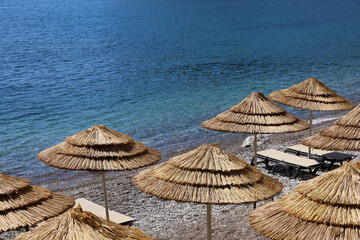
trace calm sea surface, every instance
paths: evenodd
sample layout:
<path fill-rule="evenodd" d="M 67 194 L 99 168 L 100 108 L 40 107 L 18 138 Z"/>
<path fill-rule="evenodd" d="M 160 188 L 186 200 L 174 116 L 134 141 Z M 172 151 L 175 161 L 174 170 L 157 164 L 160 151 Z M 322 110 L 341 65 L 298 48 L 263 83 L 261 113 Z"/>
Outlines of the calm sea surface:
<path fill-rule="evenodd" d="M 223 133 L 202 129 L 200 123 L 215 116 L 241 101 L 251 92 L 260 91 L 267 95 L 273 91 L 288 87 L 311 77 L 318 78 L 339 94 L 359 105 L 360 101 L 360 0 L 323 1 L 273 0 L 177 1 L 173 0 L 110 0 L 106 1 L 46 0 L 1 0 L 0 5 L 0 160 L 1 172 L 23 177 L 37 175 L 57 170 L 37 160 L 37 153 L 64 140 L 64 138 L 97 124 L 103 124 L 108 127 L 127 134 L 151 147 L 157 148 L 166 155 L 183 148 L 196 146 L 204 142 L 220 141 L 230 135 Z M 307 112 L 285 108 L 299 117 L 308 118 Z"/>

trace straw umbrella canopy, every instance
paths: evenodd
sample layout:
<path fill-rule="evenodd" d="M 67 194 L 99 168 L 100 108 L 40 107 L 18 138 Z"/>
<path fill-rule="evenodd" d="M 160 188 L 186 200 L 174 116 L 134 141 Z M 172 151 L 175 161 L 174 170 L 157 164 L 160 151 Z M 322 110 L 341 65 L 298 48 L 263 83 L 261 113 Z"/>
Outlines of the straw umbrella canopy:
<path fill-rule="evenodd" d="M 335 121 L 333 125 L 322 131 L 320 133 L 305 139 L 302 142 L 304 145 L 318 149 L 335 150 L 339 150 L 360 151 L 360 104 L 358 106 L 341 118 L 339 120 Z"/>
<path fill-rule="evenodd" d="M 360 176 L 360 163 L 346 162 L 341 167 L 323 175 L 299 184 L 295 190 L 289 193 L 280 200 L 264 204 L 252 212 L 249 217 L 249 221 L 253 228 L 263 235 L 272 239 L 300 239 L 304 240 L 317 239 L 360 239 L 360 188 L 359 184 Z"/>
<path fill-rule="evenodd" d="M 45 222 L 28 232 L 23 233 L 14 238 L 17 240 L 63 240 L 86 239 L 131 240 L 151 240 L 152 238 L 145 234 L 139 229 L 121 225 L 101 218 L 89 212 L 82 210 L 80 204 L 78 207 L 74 208 L 59 216 Z"/>
<path fill-rule="evenodd" d="M 342 97 L 338 95 L 332 90 L 325 85 L 317 79 L 313 78 L 310 78 L 302 82 L 289 88 L 277 91 L 270 94 L 269 97 L 271 100 L 290 106 L 306 110 L 310 110 L 310 137 L 312 134 L 312 111 L 325 111 L 344 110 L 348 110 L 354 108 L 354 104 Z M 310 147 L 309 149 L 309 156 L 310 154 Z"/>
<path fill-rule="evenodd" d="M 150 165 L 160 160 L 161 154 L 158 150 L 147 147 L 143 144 L 134 140 L 130 136 L 107 128 L 103 125 L 96 125 L 88 129 L 66 138 L 64 142 L 44 150 L 37 155 L 39 159 L 48 165 L 58 168 L 76 170 L 85 170 L 102 171 L 102 176 L 107 220 L 109 218 L 104 171 L 121 170 L 127 170 L 134 169 Z"/>
<path fill-rule="evenodd" d="M 204 144 L 199 147 L 191 151 L 170 159 L 167 161 L 138 173 L 134 178 L 134 182 L 141 191 L 168 200 L 175 200 L 181 202 L 190 202 L 202 204 L 207 204 L 208 227 L 207 236 L 211 240 L 211 204 L 235 204 L 252 203 L 270 198 L 278 194 L 282 190 L 283 186 L 279 181 L 263 174 L 257 169 L 251 166 L 245 161 L 238 158 L 224 151 L 214 144 Z"/>
<path fill-rule="evenodd" d="M 202 127 L 214 130 L 238 133 L 249 133 L 254 134 L 254 164 L 257 168 L 257 134 L 266 134 L 281 133 L 301 131 L 310 128 L 309 124 L 305 121 L 301 120 L 285 111 L 285 110 L 269 100 L 260 92 L 253 92 L 244 100 L 235 106 L 211 119 L 206 121 L 201 124 Z"/>
<path fill-rule="evenodd" d="M 0 173 L 0 232 L 4 232 L 10 230 L 14 230 L 23 227 L 32 226 L 44 220 L 58 215 L 64 212 L 73 206 L 76 203 L 72 197 L 56 193 L 52 193 L 50 190 L 32 185 L 27 179 L 21 179 Z"/>

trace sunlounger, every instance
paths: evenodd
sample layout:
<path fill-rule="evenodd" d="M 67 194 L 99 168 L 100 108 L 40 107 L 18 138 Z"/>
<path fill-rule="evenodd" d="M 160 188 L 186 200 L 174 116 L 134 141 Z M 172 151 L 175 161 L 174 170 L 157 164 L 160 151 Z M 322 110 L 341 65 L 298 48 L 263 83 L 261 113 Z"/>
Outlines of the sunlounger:
<path fill-rule="evenodd" d="M 323 162 L 328 161 L 331 163 L 328 165 L 328 169 L 331 170 L 334 164 L 335 163 L 339 163 L 341 166 L 344 161 L 346 161 L 350 160 L 356 156 L 334 151 L 330 151 L 315 149 L 311 149 L 311 153 L 310 157 L 317 160 Z M 288 147 L 285 151 L 291 153 L 295 154 L 299 156 L 308 156 L 308 147 L 301 144 L 297 145 L 296 145 Z"/>
<path fill-rule="evenodd" d="M 269 149 L 267 150 L 261 151 L 257 153 L 258 158 L 263 159 L 267 169 L 270 171 L 274 172 L 276 168 L 284 168 L 286 171 L 289 178 L 296 178 L 298 175 L 301 169 L 308 169 L 310 173 L 315 175 L 317 171 L 323 164 L 316 161 L 316 160 L 298 156 L 273 149 Z M 295 169 L 295 173 L 292 173 L 291 169 Z M 275 165 L 271 165 L 272 162 Z M 253 165 L 253 160 L 251 164 Z"/>
<path fill-rule="evenodd" d="M 87 211 L 105 219 L 106 219 L 105 208 L 95 203 L 83 198 L 80 198 L 75 200 L 76 203 L 74 207 L 75 207 L 80 203 L 81 206 L 84 211 Z M 109 220 L 116 223 L 125 225 L 130 224 L 135 220 L 135 219 L 122 214 L 118 213 L 114 211 L 109 211 Z"/>

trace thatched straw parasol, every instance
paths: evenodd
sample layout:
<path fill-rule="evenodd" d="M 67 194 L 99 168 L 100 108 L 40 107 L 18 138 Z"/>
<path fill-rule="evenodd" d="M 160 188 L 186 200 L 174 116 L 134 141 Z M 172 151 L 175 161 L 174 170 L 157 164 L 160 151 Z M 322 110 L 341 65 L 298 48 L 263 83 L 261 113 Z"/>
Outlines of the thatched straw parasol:
<path fill-rule="evenodd" d="M 86 239 L 131 240 L 151 240 L 151 238 L 140 230 L 135 228 L 120 225 L 110 221 L 107 221 L 89 212 L 84 211 L 83 212 L 79 204 L 78 206 L 55 218 L 49 220 L 28 232 L 19 235 L 14 239 L 19 240 L 65 240 Z"/>
<path fill-rule="evenodd" d="M 264 204 L 252 212 L 249 217 L 249 221 L 253 228 L 263 235 L 272 239 L 300 239 L 304 240 L 317 239 L 360 239 L 360 188 L 359 184 L 360 174 L 360 163 L 345 162 L 341 167 L 316 178 L 309 180 L 298 185 L 295 191 L 290 192 L 280 200 Z"/>
<path fill-rule="evenodd" d="M 348 110 L 354 108 L 354 104 L 342 97 L 338 95 L 332 90 L 326 86 L 320 81 L 314 78 L 310 78 L 302 82 L 289 88 L 274 92 L 269 95 L 270 99 L 279 103 L 306 110 L 310 110 L 310 137 L 312 134 L 312 111 L 323 111 L 344 110 Z M 311 149 L 309 147 L 309 157 L 311 153 Z"/>
<path fill-rule="evenodd" d="M 211 204 L 235 204 L 252 203 L 270 198 L 278 194 L 282 190 L 283 186 L 279 181 L 262 174 L 259 170 L 251 166 L 245 161 L 238 158 L 224 151 L 215 145 L 204 144 L 194 150 L 170 159 L 167 161 L 138 173 L 134 178 L 134 182 L 141 191 L 168 200 L 174 200 L 182 202 L 190 202 L 203 204 L 207 204 L 208 234 L 208 239 L 211 239 Z"/>
<path fill-rule="evenodd" d="M 260 92 L 253 92 L 245 99 L 237 105 L 209 120 L 202 123 L 201 126 L 209 129 L 227 132 L 242 133 L 250 133 L 254 134 L 254 164 L 257 168 L 257 134 L 266 134 L 281 133 L 301 131 L 310 128 L 309 124 L 305 121 L 299 119 L 288 113 L 282 108 L 278 106 L 269 100 Z"/>
<path fill-rule="evenodd" d="M 0 174 L 0 232 L 17 229 L 23 227 L 32 226 L 44 220 L 58 215 L 72 207 L 75 203 L 74 199 L 68 196 L 56 193 L 52 193 L 51 191 L 44 188 L 31 185 L 27 179 L 21 179 L 4 174 Z"/>
<path fill-rule="evenodd" d="M 109 218 L 105 180 L 105 175 L 104 171 L 119 170 L 127 170 L 134 169 L 150 165 L 160 160 L 161 155 L 158 150 L 147 147 L 141 143 L 133 140 L 131 136 L 117 132 L 107 128 L 103 125 L 96 125 L 88 129 L 66 138 L 64 142 L 44 150 L 38 154 L 38 158 L 45 163 L 51 166 L 64 169 L 79 170 L 88 170 L 101 171 L 103 183 L 105 201 L 106 215 L 108 220 Z"/>
<path fill-rule="evenodd" d="M 360 151 L 360 104 L 357 107 L 338 120 L 334 122 L 334 124 L 326 129 L 315 135 L 305 139 L 301 142 L 305 145 L 318 149 L 335 150 L 339 150 Z"/>

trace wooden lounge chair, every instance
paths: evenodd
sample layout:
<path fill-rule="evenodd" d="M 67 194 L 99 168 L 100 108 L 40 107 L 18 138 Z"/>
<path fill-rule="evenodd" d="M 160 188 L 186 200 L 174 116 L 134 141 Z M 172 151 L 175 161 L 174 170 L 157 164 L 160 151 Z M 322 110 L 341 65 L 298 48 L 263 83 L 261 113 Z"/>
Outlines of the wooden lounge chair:
<path fill-rule="evenodd" d="M 83 198 L 80 198 L 75 200 L 75 207 L 80 203 L 81 206 L 84 211 L 87 211 L 105 219 L 106 219 L 105 208 L 95 203 Z M 132 221 L 136 220 L 135 219 L 116 212 L 110 210 L 109 213 L 109 220 L 116 223 L 124 225 L 130 225 Z"/>
<path fill-rule="evenodd" d="M 332 169 L 335 163 L 339 163 L 341 166 L 344 161 L 348 161 L 355 157 L 354 155 L 347 154 L 339 152 L 334 151 L 330 151 L 315 149 L 311 149 L 311 158 L 315 159 L 324 163 L 327 161 L 331 163 L 327 166 L 328 170 Z M 297 145 L 296 145 L 288 147 L 285 151 L 291 153 L 295 154 L 299 156 L 308 156 L 308 147 L 301 144 Z"/>
<path fill-rule="evenodd" d="M 261 151 L 257 153 L 258 158 L 263 159 L 267 169 L 273 172 L 278 168 L 284 168 L 286 171 L 289 178 L 295 178 L 298 176 L 300 169 L 308 169 L 310 173 L 315 175 L 317 171 L 323 164 L 316 161 L 316 160 L 298 156 L 291 154 L 282 152 L 278 150 L 272 149 L 267 150 Z M 291 169 L 295 169 L 295 173 L 292 173 Z M 274 165 L 269 165 L 274 162 Z M 251 163 L 253 166 L 253 159 Z"/>

